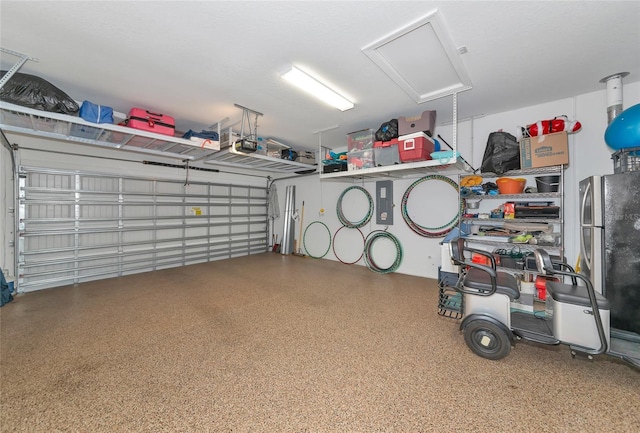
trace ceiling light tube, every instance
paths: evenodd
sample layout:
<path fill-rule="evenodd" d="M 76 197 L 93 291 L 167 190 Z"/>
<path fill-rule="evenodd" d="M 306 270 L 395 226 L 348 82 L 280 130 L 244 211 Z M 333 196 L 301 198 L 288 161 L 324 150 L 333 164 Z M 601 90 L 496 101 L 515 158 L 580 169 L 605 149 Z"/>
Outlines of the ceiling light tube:
<path fill-rule="evenodd" d="M 308 75 L 293 65 L 288 71 L 281 75 L 281 77 L 308 93 L 342 111 L 345 111 L 353 108 L 354 104 L 336 92 L 314 78 Z"/>

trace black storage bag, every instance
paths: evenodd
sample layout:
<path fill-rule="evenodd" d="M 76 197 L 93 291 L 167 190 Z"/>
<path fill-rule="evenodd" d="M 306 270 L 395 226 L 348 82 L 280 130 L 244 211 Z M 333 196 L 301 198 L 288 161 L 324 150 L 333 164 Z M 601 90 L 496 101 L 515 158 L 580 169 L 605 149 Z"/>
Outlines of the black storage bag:
<path fill-rule="evenodd" d="M 398 138 L 398 119 L 391 119 L 391 120 L 382 124 L 375 134 L 375 140 L 384 142 L 389 141 L 395 138 Z"/>
<path fill-rule="evenodd" d="M 44 79 L 29 74 L 15 73 L 5 84 L 0 90 L 0 100 L 38 110 L 59 113 L 77 115 L 80 106 L 64 92 Z M 0 71 L 3 77 L 8 71 Z"/>
<path fill-rule="evenodd" d="M 481 172 L 486 172 L 493 173 L 500 175 L 510 170 L 515 170 L 520 169 L 520 149 L 516 137 L 506 132 L 499 131 L 490 133 L 488 139 L 481 166 Z"/>

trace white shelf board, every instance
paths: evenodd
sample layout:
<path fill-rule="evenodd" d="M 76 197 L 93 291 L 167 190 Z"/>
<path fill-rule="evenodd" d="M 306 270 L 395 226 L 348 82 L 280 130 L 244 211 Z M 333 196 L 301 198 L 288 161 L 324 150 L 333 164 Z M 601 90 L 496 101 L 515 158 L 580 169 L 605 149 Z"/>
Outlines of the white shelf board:
<path fill-rule="evenodd" d="M 553 166 L 536 168 L 532 168 L 513 170 L 508 171 L 502 174 L 497 174 L 489 172 L 478 172 L 477 174 L 483 177 L 490 178 L 511 177 L 521 175 L 525 176 L 528 175 L 548 174 L 559 173 L 563 170 L 563 166 Z"/>
<path fill-rule="evenodd" d="M 509 245 L 513 247 L 519 247 L 523 249 L 533 249 L 540 248 L 554 250 L 559 250 L 562 248 L 559 246 L 545 245 L 540 245 L 525 243 L 519 243 L 509 242 L 508 237 L 488 236 L 465 236 L 464 238 L 466 241 L 484 245 L 499 246 Z"/>
<path fill-rule="evenodd" d="M 509 223 L 520 224 L 543 223 L 562 224 L 564 220 L 557 218 L 492 218 L 482 218 L 462 217 L 462 220 L 470 223 L 477 222 L 477 224 L 483 224 L 487 225 L 492 224 L 498 224 Z"/>
<path fill-rule="evenodd" d="M 447 174 L 459 174 L 465 171 L 465 164 L 460 159 L 452 158 L 443 163 L 439 160 L 432 160 L 422 161 L 370 168 L 358 170 L 337 172 L 333 173 L 320 173 L 320 180 L 339 180 L 339 181 L 393 178 L 399 178 L 420 177 L 430 173 Z"/>
<path fill-rule="evenodd" d="M 462 197 L 463 199 L 472 201 L 479 200 L 498 200 L 521 201 L 529 201 L 538 199 L 549 198 L 559 198 L 562 196 L 560 192 L 551 192 L 549 193 L 533 193 L 511 194 L 478 194 L 470 195 Z"/>

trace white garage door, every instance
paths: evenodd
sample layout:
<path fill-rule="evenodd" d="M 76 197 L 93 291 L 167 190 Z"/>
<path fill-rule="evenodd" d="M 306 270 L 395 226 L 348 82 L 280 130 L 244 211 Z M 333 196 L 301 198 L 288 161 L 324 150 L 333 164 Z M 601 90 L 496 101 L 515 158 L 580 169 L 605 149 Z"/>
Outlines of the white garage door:
<path fill-rule="evenodd" d="M 20 293 L 80 282 L 265 252 L 267 248 L 267 218 L 268 192 L 266 187 L 195 182 L 185 185 L 182 181 L 150 179 L 25 167 L 21 167 L 19 176 L 18 287 Z"/>

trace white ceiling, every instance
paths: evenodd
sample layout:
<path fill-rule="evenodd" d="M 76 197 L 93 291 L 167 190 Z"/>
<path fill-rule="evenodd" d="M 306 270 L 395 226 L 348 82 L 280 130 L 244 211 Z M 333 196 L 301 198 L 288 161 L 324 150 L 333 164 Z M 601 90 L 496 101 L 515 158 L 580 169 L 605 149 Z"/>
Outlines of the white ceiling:
<path fill-rule="evenodd" d="M 437 110 L 437 124 L 452 120 L 452 97 L 418 104 L 361 51 L 364 47 L 438 9 L 456 48 L 464 44 L 469 52 L 460 56 L 474 88 L 458 95 L 458 115 L 460 119 L 542 103 L 606 88 L 599 79 L 618 72 L 630 72 L 623 83 L 640 81 L 640 1 L 575 1 L 557 2 L 417 1 L 263 1 L 259 2 L 225 1 L 176 2 L 144 1 L 114 2 L 0 1 L 0 46 L 37 58 L 40 62 L 27 62 L 20 71 L 44 77 L 77 100 L 90 100 L 126 113 L 130 107 L 143 107 L 175 116 L 178 130 L 201 129 L 227 117 L 239 120 L 242 112 L 233 104 L 239 104 L 265 114 L 259 120 L 258 133 L 301 149 L 315 149 L 319 139 L 313 132 L 337 125 L 341 127 L 322 134 L 323 145 L 344 146 L 346 133 L 365 128 L 376 128 L 383 122 L 399 116 L 415 116 L 426 110 Z M 278 76 L 280 71 L 292 62 L 313 71 L 352 98 L 356 108 L 342 113 L 296 90 Z M 12 66 L 18 58 L 3 53 L 0 59 L 3 70 Z M 413 46 L 403 55 L 419 57 L 421 46 Z"/>

